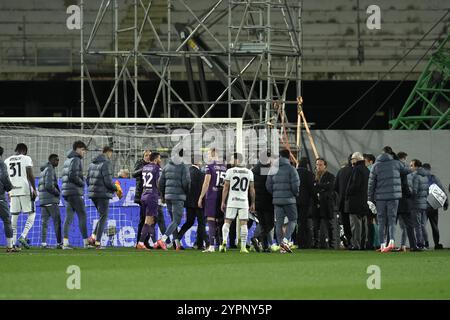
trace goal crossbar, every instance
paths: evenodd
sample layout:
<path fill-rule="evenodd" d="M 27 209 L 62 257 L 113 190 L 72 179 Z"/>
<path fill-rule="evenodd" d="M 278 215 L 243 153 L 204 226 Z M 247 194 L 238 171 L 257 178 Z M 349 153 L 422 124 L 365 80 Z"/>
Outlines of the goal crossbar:
<path fill-rule="evenodd" d="M 236 128 L 236 151 L 242 154 L 243 150 L 243 122 L 242 118 L 124 118 L 102 117 L 0 117 L 0 124 L 29 123 L 29 124 L 58 123 L 74 123 L 78 124 L 87 123 L 105 123 L 128 124 L 235 124 Z"/>

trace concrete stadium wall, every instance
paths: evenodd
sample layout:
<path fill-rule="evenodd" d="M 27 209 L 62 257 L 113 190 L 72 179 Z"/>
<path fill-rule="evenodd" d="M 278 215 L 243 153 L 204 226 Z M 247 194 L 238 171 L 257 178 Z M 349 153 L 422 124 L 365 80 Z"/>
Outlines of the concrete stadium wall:
<path fill-rule="evenodd" d="M 384 130 L 314 130 L 312 134 L 317 147 L 319 155 L 327 160 L 329 164 L 329 171 L 335 174 L 339 169 L 341 163 L 345 162 L 350 153 L 358 151 L 365 153 L 371 153 L 376 156 L 381 153 L 381 149 L 387 145 L 391 146 L 395 152 L 403 151 L 408 154 L 408 161 L 415 158 L 420 160 L 424 163 L 430 163 L 432 168 L 432 172 L 440 179 L 445 188 L 447 193 L 450 180 L 449 160 L 450 152 L 450 130 L 432 131 L 406 131 Z M 446 247 L 450 247 L 450 209 L 447 211 L 439 210 L 440 214 L 439 218 L 440 242 Z M 435 244 L 432 239 L 431 229 L 429 223 L 427 227 L 430 246 Z M 311 156 L 313 154 L 308 141 L 306 143 Z M 398 243 L 400 240 L 400 234 L 398 229 L 396 237 Z"/>

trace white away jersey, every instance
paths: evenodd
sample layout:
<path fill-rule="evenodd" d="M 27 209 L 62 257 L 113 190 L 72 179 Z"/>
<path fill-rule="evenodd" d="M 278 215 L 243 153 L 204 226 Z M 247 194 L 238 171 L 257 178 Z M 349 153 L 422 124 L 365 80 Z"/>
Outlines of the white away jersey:
<path fill-rule="evenodd" d="M 227 170 L 225 180 L 229 181 L 230 185 L 228 194 L 227 205 L 228 208 L 237 208 L 248 209 L 249 205 L 248 190 L 249 190 L 250 182 L 253 182 L 254 180 L 253 172 L 245 167 L 235 167 Z"/>
<path fill-rule="evenodd" d="M 24 155 L 13 155 L 6 159 L 5 162 L 7 169 L 13 188 L 10 192 L 10 196 L 30 195 L 30 186 L 27 177 L 26 167 L 32 167 L 33 165 L 32 159 L 28 156 Z"/>

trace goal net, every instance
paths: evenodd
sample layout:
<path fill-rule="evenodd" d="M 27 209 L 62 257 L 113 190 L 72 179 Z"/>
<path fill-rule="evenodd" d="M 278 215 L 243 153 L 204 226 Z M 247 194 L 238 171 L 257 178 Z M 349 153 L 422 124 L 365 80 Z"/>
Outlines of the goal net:
<path fill-rule="evenodd" d="M 82 125 L 80 119 L 74 118 L 0 118 L 0 144 L 4 149 L 3 160 L 13 154 L 17 143 L 25 143 L 28 147 L 28 155 L 33 159 L 33 170 L 37 186 L 41 166 L 46 163 L 50 154 L 57 154 L 60 158 L 60 164 L 57 170 L 58 177 L 61 176 L 64 160 L 74 141 L 81 140 L 88 146 L 88 152 L 82 163 L 85 177 L 90 163 L 102 150 L 104 146 L 111 146 L 114 151 L 112 160 L 114 180 L 120 180 L 124 194 L 123 198 L 119 199 L 115 196 L 110 202 L 108 221 L 102 239 L 103 245 L 131 247 L 135 245 L 139 220 L 139 206 L 134 202 L 135 188 L 135 180 L 132 176 L 126 177 L 118 177 L 119 171 L 133 173 L 136 162 L 143 157 L 143 150 L 150 150 L 162 153 L 163 167 L 170 157 L 182 148 L 184 152 L 183 159 L 186 164 L 196 161 L 205 162 L 208 148 L 215 147 L 218 151 L 220 159 L 227 163 L 234 152 L 240 152 L 249 166 L 256 163 L 259 149 L 252 146 L 258 139 L 258 132 L 253 130 L 246 135 L 240 118 L 228 118 L 186 119 L 174 118 L 144 119 L 84 118 Z M 38 246 L 41 242 L 41 217 L 38 197 L 36 201 L 36 220 L 28 236 L 32 246 Z M 87 196 L 87 187 L 85 187 L 85 201 L 88 224 L 88 232 L 92 231 L 98 220 L 98 214 L 92 202 Z M 70 243 L 75 246 L 82 246 L 82 241 L 78 226 L 78 219 L 76 215 L 70 227 L 69 236 Z M 195 243 L 196 235 L 196 223 L 183 238 L 183 245 L 188 247 Z M 48 223 L 47 244 L 52 245 L 56 244 L 52 221 Z M 20 214 L 18 222 L 18 236 L 22 232 L 26 219 L 26 215 Z M 62 221 L 64 220 L 66 212 L 64 200 L 60 200 L 60 209 Z M 5 241 L 2 222 L 0 225 L 0 245 L 5 245 Z M 164 207 L 166 226 L 171 220 Z M 260 148 L 266 150 L 265 145 Z M 186 221 L 184 216 L 182 222 Z"/>

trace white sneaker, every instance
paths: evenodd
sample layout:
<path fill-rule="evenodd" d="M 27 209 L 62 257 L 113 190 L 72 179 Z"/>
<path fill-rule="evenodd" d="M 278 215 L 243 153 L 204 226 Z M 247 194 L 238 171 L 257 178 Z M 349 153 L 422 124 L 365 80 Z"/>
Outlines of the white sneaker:
<path fill-rule="evenodd" d="M 204 253 L 215 252 L 215 247 L 212 245 L 211 244 L 208 248 L 202 251 Z"/>
<path fill-rule="evenodd" d="M 219 252 L 226 252 L 227 250 L 227 246 L 226 242 L 223 242 L 219 247 Z"/>
<path fill-rule="evenodd" d="M 64 245 L 62 247 L 63 250 L 73 250 L 73 248 L 72 247 L 67 245 L 68 246 Z"/>

